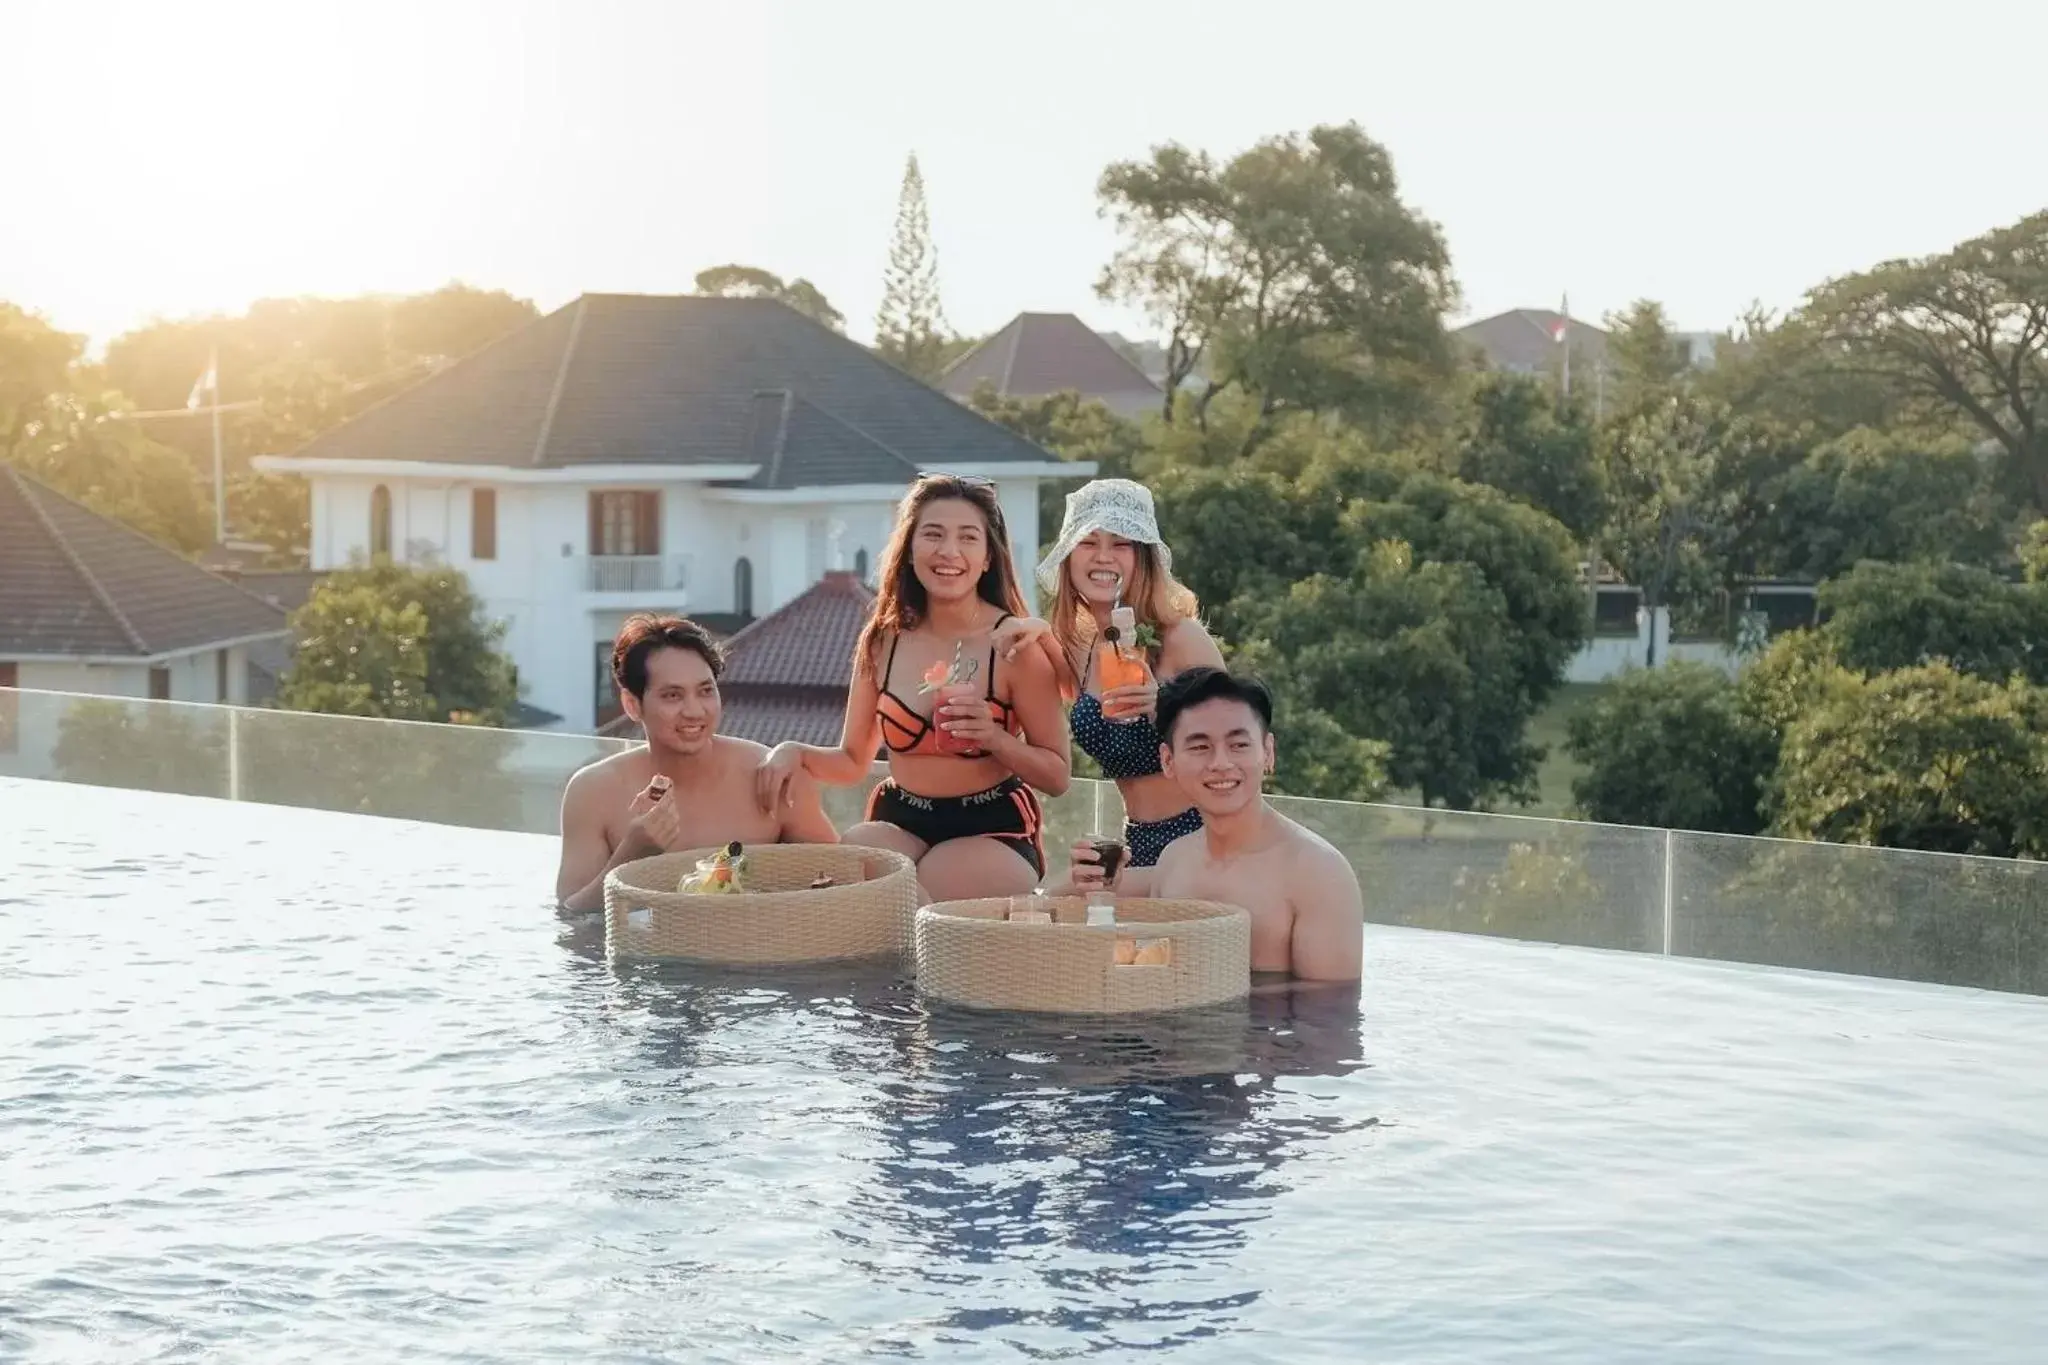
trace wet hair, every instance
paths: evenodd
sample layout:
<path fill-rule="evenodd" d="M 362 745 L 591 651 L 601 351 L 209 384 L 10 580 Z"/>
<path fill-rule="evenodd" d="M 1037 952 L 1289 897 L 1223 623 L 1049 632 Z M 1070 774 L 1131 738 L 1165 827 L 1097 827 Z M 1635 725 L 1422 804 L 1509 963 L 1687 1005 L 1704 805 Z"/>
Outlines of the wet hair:
<path fill-rule="evenodd" d="M 614 642 L 611 660 L 612 677 L 621 691 L 643 699 L 648 683 L 648 658 L 663 647 L 690 650 L 703 658 L 714 679 L 720 677 L 725 664 L 724 652 L 704 627 L 682 616 L 640 613 L 627 618 Z"/>
<path fill-rule="evenodd" d="M 989 565 L 976 583 L 980 599 L 1016 617 L 1030 615 L 1017 581 L 1006 524 L 994 486 L 985 480 L 947 475 L 928 475 L 919 479 L 902 502 L 896 524 L 883 551 L 876 575 L 877 598 L 856 647 L 856 661 L 873 674 L 880 668 L 880 647 L 886 636 L 922 626 L 929 612 L 929 597 L 916 575 L 912 552 L 916 529 L 927 505 L 939 500 L 959 500 L 978 508 L 986 524 Z"/>
<path fill-rule="evenodd" d="M 1263 732 L 1272 732 L 1273 706 L 1270 690 L 1257 678 L 1204 665 L 1181 671 L 1159 685 L 1156 701 L 1156 724 L 1162 739 L 1171 746 L 1178 720 L 1184 711 L 1207 702 L 1221 699 L 1239 701 L 1250 707 L 1257 715 Z"/>

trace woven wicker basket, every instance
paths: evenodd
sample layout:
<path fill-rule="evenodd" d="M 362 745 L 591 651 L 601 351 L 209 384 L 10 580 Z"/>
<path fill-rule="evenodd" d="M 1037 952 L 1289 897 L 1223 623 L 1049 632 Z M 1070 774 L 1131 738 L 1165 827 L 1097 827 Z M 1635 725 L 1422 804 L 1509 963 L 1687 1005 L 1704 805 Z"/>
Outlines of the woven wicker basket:
<path fill-rule="evenodd" d="M 917 899 L 914 865 L 900 853 L 849 845 L 764 845 L 747 847 L 744 879 L 749 891 L 715 895 L 679 893 L 676 886 L 712 849 L 675 852 L 627 863 L 611 871 L 604 884 L 607 957 L 674 959 L 717 964 L 789 964 L 905 955 Z M 814 890 L 809 885 L 821 872 L 842 884 Z"/>
<path fill-rule="evenodd" d="M 1079 898 L 1016 897 L 939 903 L 917 912 L 913 948 L 919 989 L 937 999 L 975 1008 L 1083 1014 L 1110 1014 L 1181 1009 L 1239 999 L 1249 995 L 1250 920 L 1238 907 L 1193 900 L 1123 899 L 1116 902 L 1116 927 L 1086 926 L 1086 902 Z M 1142 941 L 1170 940 L 1171 962 L 1163 964 L 1118 964 L 1117 939 Z M 1049 910 L 1052 922 L 1013 922 L 1007 917 L 1013 911 Z"/>

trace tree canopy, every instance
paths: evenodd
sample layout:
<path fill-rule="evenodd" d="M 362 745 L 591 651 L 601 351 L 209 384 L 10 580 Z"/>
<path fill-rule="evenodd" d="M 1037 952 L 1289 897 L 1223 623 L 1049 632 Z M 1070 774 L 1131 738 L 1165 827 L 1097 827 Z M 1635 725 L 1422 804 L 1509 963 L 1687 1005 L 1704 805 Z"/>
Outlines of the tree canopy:
<path fill-rule="evenodd" d="M 1288 412 L 1339 413 L 1364 424 L 1398 420 L 1427 401 L 1431 386 L 1455 369 L 1455 356 L 1441 319 L 1458 297 L 1442 232 L 1402 201 L 1390 154 L 1354 123 L 1262 140 L 1225 163 L 1176 143 L 1158 146 L 1148 160 L 1117 163 L 1104 170 L 1097 187 L 1103 211 L 1119 229 L 1120 246 L 1097 284 L 1102 297 L 1143 310 L 1167 335 L 1164 417 L 1176 420 L 1172 396 L 1202 367 L 1211 381 L 1190 410 L 1199 424 L 1214 396 L 1238 389 L 1254 397 L 1260 425 Z"/>
<path fill-rule="evenodd" d="M 844 331 L 844 317 L 809 280 L 800 278 L 786 282 L 779 276 L 761 268 L 736 264 L 728 264 L 699 271 L 694 282 L 695 291 L 700 295 L 715 297 L 764 298 L 778 301 L 836 331 Z"/>

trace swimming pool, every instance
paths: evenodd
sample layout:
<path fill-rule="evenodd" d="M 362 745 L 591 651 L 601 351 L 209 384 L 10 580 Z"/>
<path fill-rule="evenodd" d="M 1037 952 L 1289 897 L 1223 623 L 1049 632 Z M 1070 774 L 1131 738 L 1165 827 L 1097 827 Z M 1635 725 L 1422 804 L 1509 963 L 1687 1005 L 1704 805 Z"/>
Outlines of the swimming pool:
<path fill-rule="evenodd" d="M 892 972 L 840 969 L 787 976 L 609 969 L 592 934 L 548 913 L 554 844 L 543 838 L 107 789 L 0 782 L 0 1357 L 35 1360 L 786 1361 L 1104 1358 L 1462 1361 L 2033 1360 L 2048 1332 L 2048 1073 L 2038 1062 L 2048 1000 L 1368 926 L 1368 984 L 1359 1010 L 1304 1010 L 1284 1003 L 1079 1036 L 1043 1024 L 929 1012 Z"/>

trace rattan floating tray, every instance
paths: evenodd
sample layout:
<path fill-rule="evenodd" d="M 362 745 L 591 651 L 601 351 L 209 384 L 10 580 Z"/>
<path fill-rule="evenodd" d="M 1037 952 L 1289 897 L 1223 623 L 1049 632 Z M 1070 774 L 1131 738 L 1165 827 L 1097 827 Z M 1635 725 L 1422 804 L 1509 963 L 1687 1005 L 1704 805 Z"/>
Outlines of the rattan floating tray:
<path fill-rule="evenodd" d="M 1115 928 L 1086 926 L 1086 901 L 1076 897 L 1019 897 L 943 902 L 916 913 L 914 949 L 918 989 L 937 999 L 975 1008 L 1084 1014 L 1110 1014 L 1181 1009 L 1239 999 L 1249 995 L 1250 917 L 1240 908 L 1197 900 L 1118 899 Z M 1121 938 L 1143 946 L 1167 940 L 1170 962 L 1119 964 L 1116 942 Z M 1012 921 L 1011 912 L 1049 911 L 1051 922 Z"/>
<path fill-rule="evenodd" d="M 789 964 L 905 955 L 917 900 L 914 864 L 898 853 L 850 845 L 761 845 L 746 848 L 745 892 L 715 895 L 678 893 L 677 885 L 712 849 L 700 849 L 664 854 L 623 864 L 608 875 L 605 884 L 606 950 L 610 958 L 672 959 L 721 964 Z M 831 875 L 840 885 L 810 889 L 819 874 Z"/>

